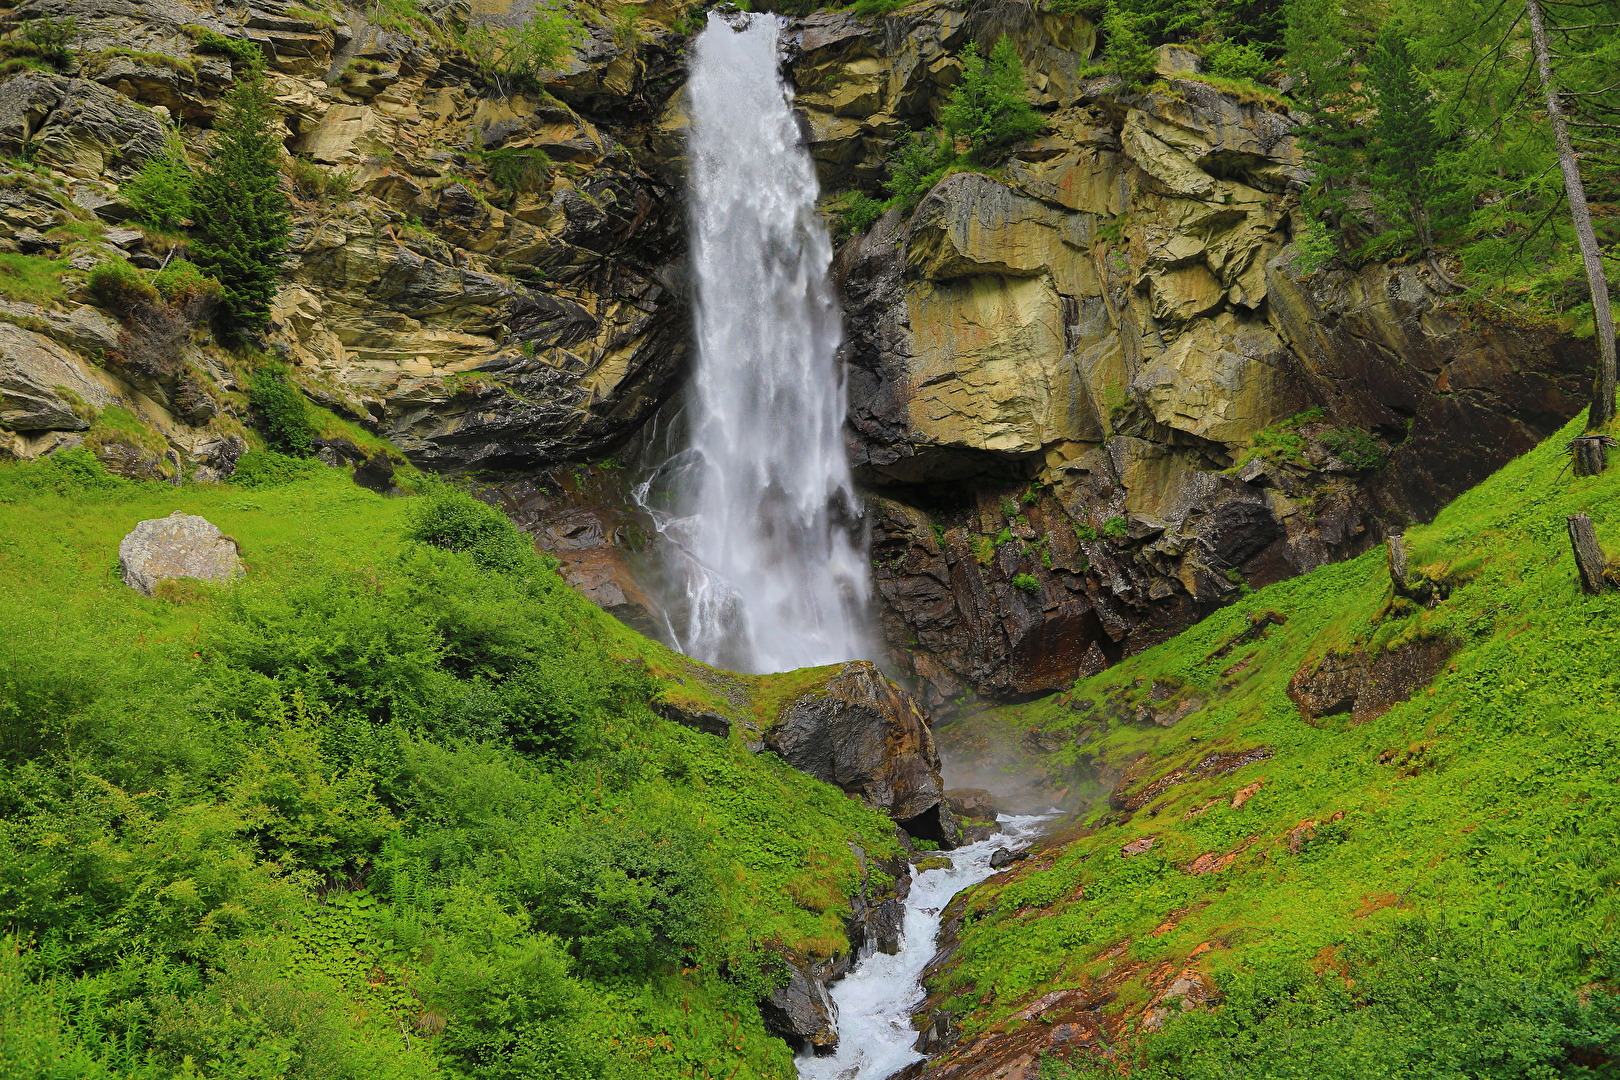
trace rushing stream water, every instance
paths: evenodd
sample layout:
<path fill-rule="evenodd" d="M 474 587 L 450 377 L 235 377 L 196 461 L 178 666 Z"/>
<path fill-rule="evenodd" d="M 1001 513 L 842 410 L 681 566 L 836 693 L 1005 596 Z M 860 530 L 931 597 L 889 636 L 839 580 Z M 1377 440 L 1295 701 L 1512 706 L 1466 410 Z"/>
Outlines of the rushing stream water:
<path fill-rule="evenodd" d="M 925 996 L 919 978 L 935 953 L 943 909 L 957 893 L 993 875 L 990 858 L 999 847 L 1015 850 L 1031 842 L 1049 819 L 1045 816 L 1001 817 L 1001 831 L 991 838 L 948 852 L 952 867 L 923 871 L 915 876 L 907 901 L 900 952 L 893 955 L 874 953 L 861 961 L 848 976 L 833 986 L 830 994 L 838 1010 L 838 1045 L 835 1054 L 821 1057 L 803 1056 L 796 1060 L 800 1080 L 884 1080 L 924 1056 L 912 1048 L 918 1036 L 910 1018 Z"/>
<path fill-rule="evenodd" d="M 696 362 L 691 386 L 682 406 L 676 450 L 637 491 L 664 539 L 663 597 L 674 647 L 701 660 L 742 672 L 774 672 L 870 656 L 865 628 L 869 573 L 857 531 L 859 513 L 842 435 L 846 396 L 836 352 L 841 340 L 840 315 L 828 273 L 833 249 L 815 206 L 819 186 L 779 69 L 779 16 L 711 13 L 690 59 L 688 170 Z"/>

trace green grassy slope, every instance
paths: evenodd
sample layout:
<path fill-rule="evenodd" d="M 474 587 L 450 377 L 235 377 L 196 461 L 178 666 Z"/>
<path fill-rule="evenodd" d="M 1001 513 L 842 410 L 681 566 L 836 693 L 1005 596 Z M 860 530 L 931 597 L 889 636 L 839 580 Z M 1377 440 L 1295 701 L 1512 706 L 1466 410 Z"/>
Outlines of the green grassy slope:
<path fill-rule="evenodd" d="M 859 874 L 853 843 L 880 857 L 898 852 L 889 821 L 766 754 L 659 719 L 646 704 L 658 693 L 736 713 L 752 691 L 639 638 L 568 590 L 498 514 L 452 496 L 382 499 L 333 469 L 285 486 L 112 484 L 82 461 L 77 471 L 48 463 L 0 470 L 0 1077 L 416 1078 L 791 1077 L 787 1047 L 764 1032 L 754 1003 L 776 976 L 769 945 L 827 954 L 845 946 L 842 921 Z M 138 521 L 176 510 L 204 515 L 239 542 L 249 575 L 231 587 L 193 585 L 142 598 L 118 580 L 116 543 Z M 432 526 L 440 538 L 474 537 L 469 556 L 408 538 Z"/>
<path fill-rule="evenodd" d="M 1620 469 L 1587 480 L 1571 477 L 1560 448 L 1579 428 L 1574 425 L 1455 502 L 1432 524 L 1408 532 L 1413 565 L 1454 590 L 1432 610 L 1394 596 L 1383 550 L 1262 590 L 1181 635 L 1056 697 L 971 720 L 970 741 L 1027 739 L 1037 731 L 1053 782 L 1101 794 L 1056 851 L 986 885 L 973 898 L 957 963 L 938 989 L 971 1034 L 1011 1034 L 1042 1019 L 1011 1019 L 1023 1004 L 1054 989 L 1090 985 L 1113 993 L 1103 1011 L 1102 1068 L 1140 1056 L 1137 1075 L 1172 1077 L 1513 1077 L 1620 1074 L 1620 1014 L 1611 995 L 1620 966 L 1620 590 L 1589 597 L 1579 591 L 1565 523 L 1569 513 L 1590 513 L 1602 540 L 1620 550 Z M 1458 647 L 1433 680 L 1374 720 L 1343 713 L 1307 723 L 1287 692 L 1291 677 L 1333 653 L 1374 657 L 1437 642 Z M 1183 1004 L 1166 985 L 1183 971 L 1225 996 L 1225 1007 L 1192 1011 L 1150 1035 L 1152 1008 L 1177 1017 Z M 1271 611 L 1287 619 L 1248 637 L 1255 618 Z M 1121 848 L 1150 837 L 1152 849 L 1128 855 Z M 1187 700 L 1203 705 L 1163 727 Z"/>

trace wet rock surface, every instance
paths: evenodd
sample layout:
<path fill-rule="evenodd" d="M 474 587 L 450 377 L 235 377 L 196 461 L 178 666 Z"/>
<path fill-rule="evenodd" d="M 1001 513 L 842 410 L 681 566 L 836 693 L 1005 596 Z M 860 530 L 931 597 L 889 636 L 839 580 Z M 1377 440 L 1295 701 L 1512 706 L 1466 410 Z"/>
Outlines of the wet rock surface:
<path fill-rule="evenodd" d="M 872 662 L 859 661 L 843 664 L 831 678 L 783 705 L 765 736 L 765 745 L 792 765 L 888 813 L 910 835 L 948 845 L 955 844 L 955 822 L 943 792 L 938 756 L 931 730 L 913 697 L 889 680 Z"/>

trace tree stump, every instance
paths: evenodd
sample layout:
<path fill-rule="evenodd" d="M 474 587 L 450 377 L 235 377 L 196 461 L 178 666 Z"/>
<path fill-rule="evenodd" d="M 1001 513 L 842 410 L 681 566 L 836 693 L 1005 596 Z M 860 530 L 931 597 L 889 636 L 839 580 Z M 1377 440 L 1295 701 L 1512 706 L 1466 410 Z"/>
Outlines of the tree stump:
<path fill-rule="evenodd" d="M 1601 593 L 1608 585 L 1606 577 L 1607 561 L 1598 542 L 1592 521 L 1586 514 L 1575 514 L 1568 518 L 1568 530 L 1574 553 L 1582 589 L 1589 594 Z"/>
<path fill-rule="evenodd" d="M 1408 557 L 1403 533 L 1390 533 L 1386 539 L 1388 563 L 1391 579 L 1397 593 L 1405 594 L 1410 587 Z"/>
<path fill-rule="evenodd" d="M 1608 447 L 1615 444 L 1615 440 L 1610 436 L 1601 433 L 1582 435 L 1572 440 L 1566 447 L 1571 456 L 1572 472 L 1579 477 L 1594 476 L 1599 474 L 1606 468 L 1606 452 Z"/>

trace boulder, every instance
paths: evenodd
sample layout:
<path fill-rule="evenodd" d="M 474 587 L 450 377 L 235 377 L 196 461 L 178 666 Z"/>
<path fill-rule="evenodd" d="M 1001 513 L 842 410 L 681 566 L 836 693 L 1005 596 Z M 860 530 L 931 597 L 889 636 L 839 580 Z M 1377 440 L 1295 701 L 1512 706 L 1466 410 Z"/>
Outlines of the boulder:
<path fill-rule="evenodd" d="M 783 959 L 790 971 L 788 983 L 773 992 L 760 1006 L 767 1030 L 785 1040 L 797 1050 L 827 1053 L 837 1046 L 837 1008 L 822 980 L 811 964 L 784 954 Z"/>
<path fill-rule="evenodd" d="M 938 756 L 930 728 L 915 700 L 866 660 L 842 664 L 826 682 L 788 701 L 765 736 L 765 745 L 797 768 L 837 787 L 872 807 L 886 810 L 910 835 L 948 845 L 955 842 L 955 820 L 944 798 Z"/>
<path fill-rule="evenodd" d="M 168 518 L 142 520 L 119 544 L 119 555 L 124 583 L 146 595 L 152 595 L 161 581 L 183 577 L 216 583 L 226 582 L 244 574 L 236 543 L 204 518 L 175 510 Z"/>
<path fill-rule="evenodd" d="M 994 821 L 1000 812 L 1000 806 L 997 797 L 990 791 L 980 788 L 953 788 L 945 791 L 945 797 L 953 812 L 957 817 L 980 821 Z"/>

